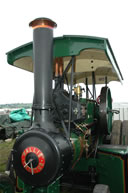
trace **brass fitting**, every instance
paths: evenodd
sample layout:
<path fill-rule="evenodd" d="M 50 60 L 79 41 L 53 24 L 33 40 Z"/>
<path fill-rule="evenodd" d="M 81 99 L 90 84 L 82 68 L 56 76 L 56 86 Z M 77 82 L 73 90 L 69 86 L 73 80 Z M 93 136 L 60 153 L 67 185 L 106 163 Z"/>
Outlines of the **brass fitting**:
<path fill-rule="evenodd" d="M 78 86 L 74 88 L 74 92 L 77 96 L 79 99 L 82 94 L 82 90 L 80 85 L 76 85 Z"/>

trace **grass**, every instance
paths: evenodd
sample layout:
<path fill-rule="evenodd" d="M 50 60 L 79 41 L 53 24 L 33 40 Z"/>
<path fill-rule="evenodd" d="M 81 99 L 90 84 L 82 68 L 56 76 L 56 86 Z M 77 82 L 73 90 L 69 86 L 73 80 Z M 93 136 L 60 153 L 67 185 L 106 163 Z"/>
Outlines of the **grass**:
<path fill-rule="evenodd" d="M 10 141 L 12 142 L 4 142 L 0 143 L 0 172 L 4 172 L 6 168 L 7 160 L 8 162 L 8 157 L 10 153 L 14 143 L 14 140 Z"/>

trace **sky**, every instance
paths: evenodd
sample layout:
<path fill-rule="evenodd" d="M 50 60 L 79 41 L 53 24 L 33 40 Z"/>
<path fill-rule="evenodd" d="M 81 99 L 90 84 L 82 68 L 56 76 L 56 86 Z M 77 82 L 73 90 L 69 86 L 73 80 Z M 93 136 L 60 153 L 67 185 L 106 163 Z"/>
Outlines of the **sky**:
<path fill-rule="evenodd" d="M 123 85 L 119 83 L 115 82 L 110 83 L 110 88 L 112 93 L 112 97 L 114 102 L 128 102 L 128 63 L 127 59 L 128 51 L 128 5 L 127 0 L 59 0 L 24 0 L 20 1 L 16 0 L 5 0 L 0 2 L 0 22 L 1 26 L 0 33 L 0 92 L 0 104 L 17 103 L 31 103 L 33 99 L 33 74 L 17 68 L 8 65 L 6 53 L 11 50 L 15 48 L 28 42 L 32 41 L 32 30 L 29 26 L 29 22 L 36 18 L 41 17 L 46 17 L 51 19 L 57 23 L 57 27 L 54 31 L 54 37 L 66 35 L 87 35 L 91 36 L 104 37 L 109 39 L 110 43 L 119 66 L 124 78 Z"/>

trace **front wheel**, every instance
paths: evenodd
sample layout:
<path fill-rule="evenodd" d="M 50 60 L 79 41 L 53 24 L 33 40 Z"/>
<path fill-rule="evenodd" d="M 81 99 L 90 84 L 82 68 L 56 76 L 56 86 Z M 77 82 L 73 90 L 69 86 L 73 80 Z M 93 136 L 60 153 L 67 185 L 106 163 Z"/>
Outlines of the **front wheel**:
<path fill-rule="evenodd" d="M 97 184 L 97 186 L 96 184 L 93 190 L 93 193 L 110 193 L 110 190 L 108 185 L 101 184 Z"/>
<path fill-rule="evenodd" d="M 15 193 L 15 189 L 13 183 L 9 177 L 8 175 L 4 174 L 0 174 L 0 192 L 3 193 Z"/>

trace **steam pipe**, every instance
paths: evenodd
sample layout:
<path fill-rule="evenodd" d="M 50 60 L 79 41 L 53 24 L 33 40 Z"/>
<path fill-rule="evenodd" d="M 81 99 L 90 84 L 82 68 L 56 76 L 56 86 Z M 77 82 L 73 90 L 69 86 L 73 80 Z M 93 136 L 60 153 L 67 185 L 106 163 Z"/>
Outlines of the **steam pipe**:
<path fill-rule="evenodd" d="M 34 67 L 34 96 L 33 103 L 34 121 L 32 125 L 32 128 L 43 128 L 49 130 L 54 130 L 54 125 L 52 122 L 51 114 L 52 108 L 52 87 L 53 67 L 53 28 L 57 26 L 56 23 L 49 19 L 45 18 L 38 18 L 30 23 L 29 26 L 33 27 L 33 47 Z"/>

